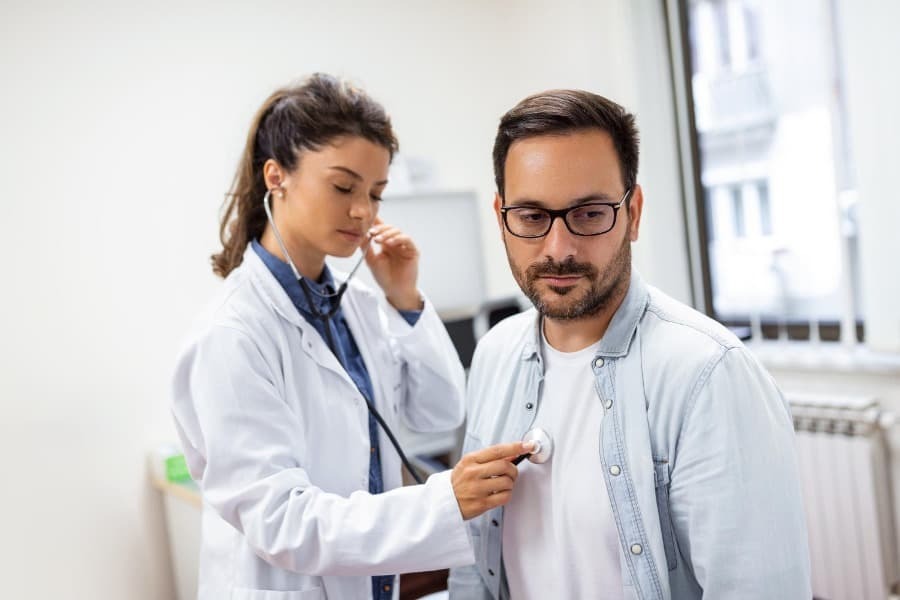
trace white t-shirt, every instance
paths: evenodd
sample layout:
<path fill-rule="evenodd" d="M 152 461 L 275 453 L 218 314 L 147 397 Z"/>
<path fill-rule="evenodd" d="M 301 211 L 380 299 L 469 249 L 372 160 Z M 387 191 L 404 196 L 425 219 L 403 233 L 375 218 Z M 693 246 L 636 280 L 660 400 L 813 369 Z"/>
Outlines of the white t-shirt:
<path fill-rule="evenodd" d="M 539 411 L 533 427 L 542 427 L 552 436 L 554 447 L 551 460 L 543 464 L 534 464 L 526 460 L 519 464 L 519 474 L 512 498 L 505 508 L 502 553 L 512 599 L 581 598 L 620 600 L 624 598 L 620 568 L 619 541 L 602 472 L 600 457 L 600 427 L 603 416 L 601 401 L 595 390 L 592 362 L 599 343 L 574 353 L 563 353 L 554 349 L 543 339 L 545 373 Z"/>

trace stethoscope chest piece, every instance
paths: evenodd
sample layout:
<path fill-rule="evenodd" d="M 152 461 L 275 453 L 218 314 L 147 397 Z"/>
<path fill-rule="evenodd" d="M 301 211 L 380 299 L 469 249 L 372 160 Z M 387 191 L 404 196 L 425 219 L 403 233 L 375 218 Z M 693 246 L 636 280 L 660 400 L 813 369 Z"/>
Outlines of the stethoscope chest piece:
<path fill-rule="evenodd" d="M 535 450 L 528 457 L 529 461 L 536 464 L 542 464 L 548 462 L 552 456 L 553 450 L 553 441 L 549 433 L 540 428 L 534 428 L 525 433 L 522 439 L 523 442 L 534 442 L 536 446 Z"/>

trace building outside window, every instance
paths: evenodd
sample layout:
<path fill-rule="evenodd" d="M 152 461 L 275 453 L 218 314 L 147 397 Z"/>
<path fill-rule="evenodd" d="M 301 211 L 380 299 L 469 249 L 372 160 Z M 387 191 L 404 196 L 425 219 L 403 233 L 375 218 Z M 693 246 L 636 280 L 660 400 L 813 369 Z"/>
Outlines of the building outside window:
<path fill-rule="evenodd" d="M 857 278 L 856 195 L 847 135 L 840 51 L 836 29 L 840 24 L 831 0 L 690 0 L 686 3 L 690 81 L 704 201 L 700 208 L 701 222 L 705 227 L 713 317 L 730 324 L 762 322 L 782 326 L 794 324 L 830 325 L 836 338 L 836 323 L 860 321 Z"/>

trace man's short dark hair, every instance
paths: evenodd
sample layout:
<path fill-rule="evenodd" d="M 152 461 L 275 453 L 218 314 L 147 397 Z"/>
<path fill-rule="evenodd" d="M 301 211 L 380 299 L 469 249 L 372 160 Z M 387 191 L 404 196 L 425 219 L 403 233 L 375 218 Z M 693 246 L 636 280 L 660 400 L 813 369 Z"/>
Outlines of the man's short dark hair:
<path fill-rule="evenodd" d="M 622 180 L 627 190 L 635 185 L 638 168 L 639 138 L 634 116 L 618 104 L 602 96 L 581 90 L 549 90 L 524 99 L 501 118 L 493 149 L 494 172 L 498 193 L 502 199 L 505 193 L 505 162 L 511 145 L 514 141 L 545 135 L 560 135 L 592 129 L 602 130 L 610 135 L 620 163 Z"/>

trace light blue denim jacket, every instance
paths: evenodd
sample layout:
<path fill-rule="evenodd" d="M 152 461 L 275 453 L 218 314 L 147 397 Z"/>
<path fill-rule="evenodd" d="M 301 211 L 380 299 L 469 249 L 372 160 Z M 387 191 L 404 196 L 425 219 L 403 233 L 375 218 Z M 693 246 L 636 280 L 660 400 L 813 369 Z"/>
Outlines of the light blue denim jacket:
<path fill-rule="evenodd" d="M 611 321 L 593 361 L 594 385 L 605 415 L 597 427 L 602 473 L 584 473 L 606 487 L 620 541 L 620 563 L 626 600 L 712 599 L 808 600 L 812 597 L 806 528 L 794 449 L 794 435 L 788 406 L 770 376 L 734 335 L 717 323 L 651 287 L 633 273 L 627 295 Z M 540 350 L 540 321 L 534 309 L 502 321 L 480 341 L 473 360 L 467 397 L 468 421 L 464 452 L 501 442 L 518 440 L 530 428 L 540 407 L 543 368 Z M 468 522 L 477 564 L 450 571 L 451 600 L 495 600 L 509 597 L 502 558 L 503 507 L 488 512 Z"/>

